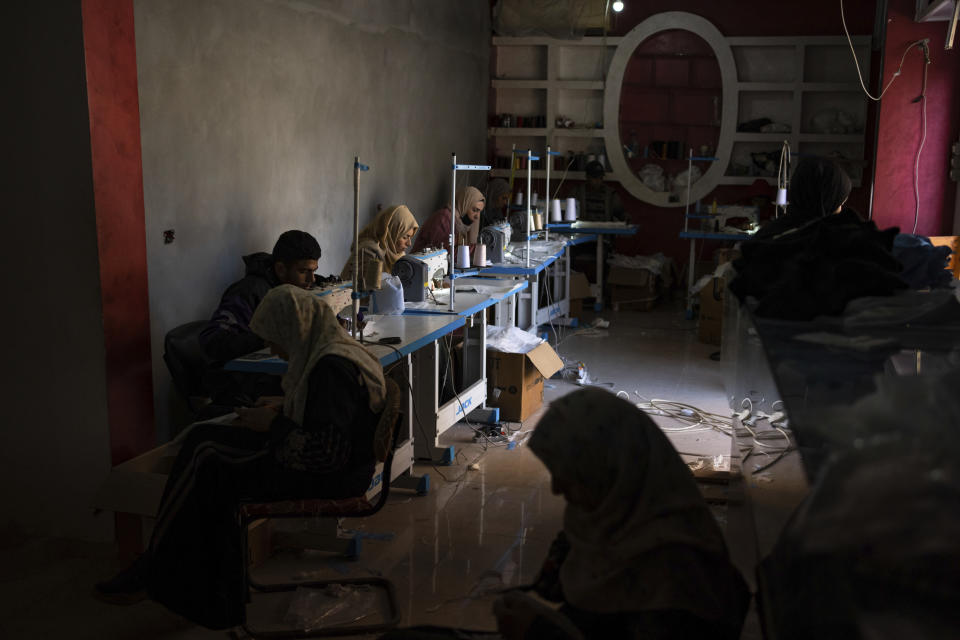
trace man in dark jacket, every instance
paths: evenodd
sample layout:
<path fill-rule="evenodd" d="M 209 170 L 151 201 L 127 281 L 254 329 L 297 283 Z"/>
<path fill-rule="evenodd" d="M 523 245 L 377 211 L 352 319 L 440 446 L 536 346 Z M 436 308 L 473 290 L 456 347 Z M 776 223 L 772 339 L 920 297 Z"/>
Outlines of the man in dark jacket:
<path fill-rule="evenodd" d="M 292 284 L 306 289 L 314 284 L 314 277 L 321 251 L 319 244 L 310 234 L 295 229 L 282 233 L 270 254 L 259 252 L 242 257 L 247 268 L 244 278 L 230 285 L 225 292 L 207 327 L 199 335 L 200 342 L 209 358 L 219 364 L 264 347 L 263 341 L 249 329 L 249 322 L 260 302 L 269 290 L 281 284 Z"/>

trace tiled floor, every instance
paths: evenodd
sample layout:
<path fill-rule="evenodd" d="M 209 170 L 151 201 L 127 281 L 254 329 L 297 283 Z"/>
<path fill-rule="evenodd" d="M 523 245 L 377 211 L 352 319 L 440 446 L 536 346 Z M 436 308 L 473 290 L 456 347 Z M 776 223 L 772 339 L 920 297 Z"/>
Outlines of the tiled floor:
<path fill-rule="evenodd" d="M 346 521 L 345 526 L 367 534 L 361 559 L 351 563 L 317 552 L 282 552 L 261 568 L 261 577 L 302 579 L 342 575 L 383 575 L 395 583 L 404 624 L 439 624 L 491 630 L 495 624 L 489 610 L 497 589 L 528 582 L 534 577 L 555 534 L 561 527 L 563 500 L 551 494 L 548 472 L 524 445 L 512 449 L 476 444 L 468 427 L 456 427 L 444 437 L 458 449 L 457 465 L 437 468 L 418 464 L 416 472 L 431 474 L 432 490 L 423 498 L 396 490 L 381 513 L 361 521 Z M 62 541 L 18 539 L 15 531 L 0 532 L 0 599 L 4 611 L 0 621 L 0 638 L 195 638 L 224 636 L 190 625 L 150 601 L 124 608 L 103 605 L 89 597 L 91 584 L 116 568 L 111 546 Z M 563 329 L 550 338 L 563 358 L 585 363 L 593 381 L 630 395 L 680 400 L 711 411 L 726 412 L 720 364 L 708 358 L 718 348 L 697 343 L 693 323 L 683 320 L 682 310 L 663 307 L 650 312 L 607 312 L 610 327 L 607 331 Z M 671 433 L 678 451 L 704 455 L 729 454 L 729 438 L 716 432 Z M 545 396 L 547 402 L 577 388 L 566 381 L 548 380 Z M 533 428 L 541 410 L 523 425 L 513 425 L 524 430 Z"/>

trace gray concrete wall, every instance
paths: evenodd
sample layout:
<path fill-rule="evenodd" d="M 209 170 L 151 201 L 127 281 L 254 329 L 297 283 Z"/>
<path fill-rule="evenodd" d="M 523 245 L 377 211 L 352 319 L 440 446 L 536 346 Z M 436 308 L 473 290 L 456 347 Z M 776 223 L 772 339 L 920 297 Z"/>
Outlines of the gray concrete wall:
<path fill-rule="evenodd" d="M 18 60 L 7 77 L 13 126 L 5 132 L 7 156 L 12 159 L 5 184 L 4 232 L 8 240 L 0 258 L 5 298 L 0 320 L 0 334 L 4 335 L 0 433 L 0 544 L 13 544 L 25 533 L 109 540 L 113 530 L 112 514 L 92 515 L 93 496 L 110 468 L 104 340 L 86 89 L 84 74 L 80 4 L 18 3 L 5 7 L 14 11 L 7 23 L 16 25 L 7 41 L 12 48 L 10 60 Z"/>
<path fill-rule="evenodd" d="M 209 316 L 226 285 L 242 276 L 241 254 L 269 249 L 281 231 L 296 227 L 316 235 L 323 249 L 319 272 L 338 273 L 349 254 L 353 207 L 352 164 L 355 154 L 372 169 L 361 177 L 361 223 L 368 221 L 377 204 L 406 203 L 421 221 L 449 198 L 449 154 L 455 150 L 463 161 L 485 161 L 489 39 L 489 3 L 484 0 L 135 0 L 155 394 L 160 438 L 172 421 L 169 376 L 162 361 L 162 336 L 175 325 Z M 175 229 L 176 242 L 163 245 L 162 230 Z"/>

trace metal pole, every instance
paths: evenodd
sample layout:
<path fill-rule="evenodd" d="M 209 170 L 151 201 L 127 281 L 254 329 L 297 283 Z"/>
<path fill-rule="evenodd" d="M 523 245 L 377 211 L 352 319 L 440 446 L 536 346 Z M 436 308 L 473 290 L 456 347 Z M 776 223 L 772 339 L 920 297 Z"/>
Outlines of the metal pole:
<path fill-rule="evenodd" d="M 354 217 L 353 224 L 354 235 L 353 250 L 354 252 L 353 279 L 352 321 L 351 326 L 352 337 L 356 340 L 358 331 L 359 301 L 358 293 L 359 273 L 359 265 L 360 259 L 358 243 L 359 227 L 359 180 L 360 168 L 359 157 L 355 155 L 354 164 Z"/>
<path fill-rule="evenodd" d="M 455 265 L 456 241 L 456 227 L 455 223 L 457 214 L 456 207 L 456 185 L 457 163 L 455 152 L 451 154 L 452 158 L 451 204 L 451 221 L 449 243 L 450 248 L 449 263 L 449 277 L 450 283 L 449 306 L 448 310 L 453 313 L 455 306 L 455 275 L 454 271 Z"/>
<path fill-rule="evenodd" d="M 546 151 L 546 182 L 545 193 L 546 203 L 542 214 L 545 233 L 545 241 L 549 241 L 549 230 L 548 228 L 551 203 L 550 188 L 550 171 L 552 162 L 551 157 L 551 146 L 547 144 Z"/>
<path fill-rule="evenodd" d="M 688 161 L 687 192 L 684 221 L 684 231 L 688 231 L 690 208 L 692 173 L 692 148 L 690 148 L 688 152 Z"/>
<path fill-rule="evenodd" d="M 527 151 L 527 198 L 526 196 L 527 206 L 526 210 L 527 216 L 527 221 L 526 226 L 527 230 L 526 239 L 526 266 L 530 267 L 530 234 L 532 230 L 532 218 L 530 200 L 531 202 L 532 162 L 532 152 L 529 148 Z"/>

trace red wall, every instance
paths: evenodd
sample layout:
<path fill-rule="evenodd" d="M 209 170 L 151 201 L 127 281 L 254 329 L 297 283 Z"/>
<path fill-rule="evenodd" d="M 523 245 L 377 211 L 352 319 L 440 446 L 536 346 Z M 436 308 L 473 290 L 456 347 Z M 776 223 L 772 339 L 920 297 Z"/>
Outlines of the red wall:
<path fill-rule="evenodd" d="M 131 0 L 82 0 L 82 12 L 93 175 L 104 331 L 111 453 L 113 464 L 119 463 L 155 446 L 144 209 L 133 6 Z"/>
<path fill-rule="evenodd" d="M 907 55 L 901 76 L 895 81 L 882 101 L 879 113 L 880 123 L 876 164 L 873 218 L 880 227 L 899 226 L 902 232 L 913 232 L 915 214 L 914 165 L 922 134 L 922 104 L 914 101 L 921 93 L 924 67 L 927 66 L 927 133 L 918 168 L 920 203 L 917 233 L 924 235 L 949 235 L 952 231 L 957 184 L 949 180 L 950 143 L 957 140 L 960 129 L 960 52 L 943 50 L 947 22 L 917 23 L 913 21 L 914 0 L 890 0 L 885 51 L 884 83 L 892 76 L 906 47 L 912 42 L 924 38 L 930 38 L 931 65 L 926 65 L 921 51 L 917 47 Z"/>

